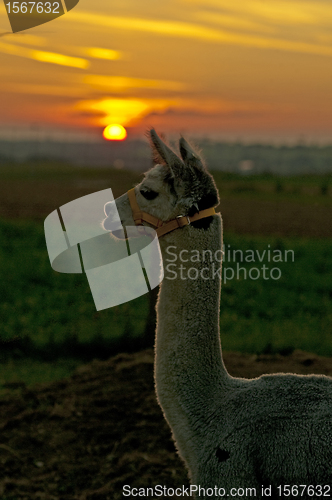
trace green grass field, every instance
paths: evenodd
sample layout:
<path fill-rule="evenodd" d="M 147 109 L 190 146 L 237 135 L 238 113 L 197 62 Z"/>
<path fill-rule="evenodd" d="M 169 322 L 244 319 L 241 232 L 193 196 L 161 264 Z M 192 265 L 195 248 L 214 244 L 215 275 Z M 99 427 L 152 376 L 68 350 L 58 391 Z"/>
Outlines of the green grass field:
<path fill-rule="evenodd" d="M 38 348 L 42 350 L 49 346 L 54 349 L 55 345 L 76 343 L 81 344 L 100 341 L 105 338 L 115 339 L 123 335 L 128 328 L 131 316 L 129 311 L 136 311 L 134 318 L 135 324 L 133 329 L 136 336 L 140 335 L 144 328 L 147 311 L 144 298 L 100 312 L 96 311 L 85 274 L 65 274 L 56 272 L 51 268 L 46 247 L 43 226 L 40 222 L 9 220 L 0 222 L 0 239 L 1 243 L 0 258 L 2 263 L 0 283 L 0 313 L 2 320 L 1 339 L 7 341 L 16 338 L 27 338 Z"/>
<path fill-rule="evenodd" d="M 327 355 L 332 355 L 332 334 L 331 330 L 332 310 L 332 267 L 331 240 L 297 239 L 226 234 L 224 238 L 226 257 L 223 267 L 223 281 L 221 301 L 221 327 L 222 343 L 225 349 L 251 352 L 278 351 L 293 348 L 299 348 Z M 125 335 L 128 348 L 132 337 L 139 337 L 143 333 L 148 310 L 147 296 L 143 296 L 131 302 L 102 311 L 96 312 L 91 293 L 85 275 L 64 274 L 53 271 L 50 265 L 46 249 L 42 223 L 37 222 L 9 221 L 1 220 L 0 225 L 0 259 L 2 263 L 0 281 L 0 293 L 1 339 L 7 341 L 17 338 L 26 339 L 40 351 L 61 352 L 66 356 L 72 348 L 80 350 L 78 345 L 103 346 Z M 242 250 L 242 257 L 239 251 L 233 256 L 234 250 Z"/>

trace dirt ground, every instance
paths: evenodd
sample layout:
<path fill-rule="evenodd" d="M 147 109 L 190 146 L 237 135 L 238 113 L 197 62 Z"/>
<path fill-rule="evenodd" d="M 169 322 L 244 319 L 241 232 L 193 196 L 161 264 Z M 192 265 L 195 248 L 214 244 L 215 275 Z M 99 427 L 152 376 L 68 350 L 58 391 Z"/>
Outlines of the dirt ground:
<path fill-rule="evenodd" d="M 186 471 L 174 448 L 169 429 L 155 398 L 153 379 L 153 353 L 151 349 L 134 354 L 120 354 L 107 361 L 94 361 L 78 368 L 72 377 L 47 385 L 40 385 L 30 390 L 22 384 L 8 384 L 7 392 L 0 400 L 0 499 L 5 500 L 30 500 L 34 499 L 57 500 L 116 500 L 122 498 L 122 486 L 141 487 L 160 485 L 176 487 L 188 484 Z M 317 373 L 332 375 L 332 359 L 297 351 L 290 355 L 249 355 L 226 352 L 224 356 L 226 366 L 231 375 L 249 378 L 256 377 L 263 373 L 288 372 L 304 374 Z"/>

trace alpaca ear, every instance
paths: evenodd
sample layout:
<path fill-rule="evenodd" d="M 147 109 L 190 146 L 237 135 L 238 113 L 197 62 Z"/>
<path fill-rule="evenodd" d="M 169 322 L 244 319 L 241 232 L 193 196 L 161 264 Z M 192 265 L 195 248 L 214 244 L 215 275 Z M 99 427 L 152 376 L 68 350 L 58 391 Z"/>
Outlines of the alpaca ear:
<path fill-rule="evenodd" d="M 199 170 L 204 170 L 204 166 L 202 160 L 187 142 L 182 136 L 179 142 L 181 156 L 185 163 L 185 164 L 190 166 Z"/>
<path fill-rule="evenodd" d="M 181 174 L 185 166 L 181 159 L 173 152 L 171 148 L 164 143 L 157 134 L 154 129 L 150 129 L 150 135 L 152 143 L 152 147 L 156 157 L 164 164 L 168 166 L 172 173 L 174 177 L 178 177 L 182 175 Z"/>

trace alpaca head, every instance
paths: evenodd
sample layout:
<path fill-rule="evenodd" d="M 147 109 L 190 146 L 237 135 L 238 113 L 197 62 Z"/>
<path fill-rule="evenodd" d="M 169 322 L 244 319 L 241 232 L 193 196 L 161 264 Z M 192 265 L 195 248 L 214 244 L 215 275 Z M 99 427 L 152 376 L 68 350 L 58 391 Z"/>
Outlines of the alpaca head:
<path fill-rule="evenodd" d="M 153 129 L 149 132 L 154 159 L 157 164 L 146 173 L 142 182 L 135 187 L 136 200 L 141 210 L 166 222 L 180 215 L 193 215 L 197 212 L 215 206 L 219 203 L 218 191 L 212 177 L 207 171 L 200 157 L 182 137 L 179 142 L 181 158 L 161 140 Z M 116 200 L 116 204 L 122 225 L 131 227 L 134 223 L 127 193 Z M 104 222 L 104 228 L 107 229 L 108 220 L 112 220 L 111 203 L 105 205 L 105 213 L 107 217 Z"/>

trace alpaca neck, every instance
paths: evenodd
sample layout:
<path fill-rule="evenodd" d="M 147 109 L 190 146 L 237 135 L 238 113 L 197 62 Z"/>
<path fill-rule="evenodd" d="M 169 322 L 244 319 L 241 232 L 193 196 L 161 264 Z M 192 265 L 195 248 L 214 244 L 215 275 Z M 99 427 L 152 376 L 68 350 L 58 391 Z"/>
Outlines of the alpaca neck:
<path fill-rule="evenodd" d="M 160 240 L 165 274 L 161 287 L 157 307 L 157 323 L 155 372 L 157 396 L 174 434 L 180 450 L 181 441 L 185 441 L 198 423 L 208 422 L 227 391 L 231 379 L 224 366 L 221 353 L 219 326 L 219 312 L 221 277 L 220 265 L 222 237 L 220 216 L 214 216 L 208 230 L 199 230 L 189 226 L 181 230 L 177 230 Z M 185 436 L 180 435 L 185 428 Z M 181 454 L 186 455 L 182 449 Z"/>

